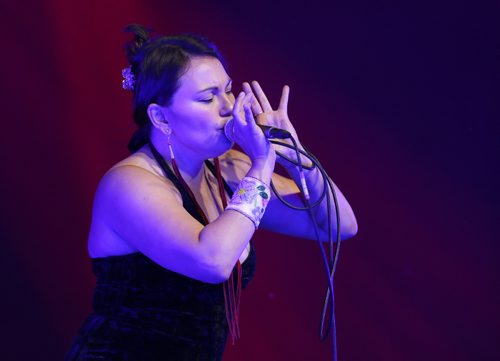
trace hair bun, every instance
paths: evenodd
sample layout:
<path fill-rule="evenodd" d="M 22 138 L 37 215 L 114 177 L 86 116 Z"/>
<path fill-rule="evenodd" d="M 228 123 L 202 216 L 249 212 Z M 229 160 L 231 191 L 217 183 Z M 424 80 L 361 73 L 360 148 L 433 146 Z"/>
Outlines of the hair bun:
<path fill-rule="evenodd" d="M 126 53 L 130 64 L 132 64 L 135 56 L 139 51 L 145 43 L 147 43 L 150 38 L 151 29 L 139 24 L 129 24 L 124 28 L 124 32 L 129 33 L 133 33 L 134 39 L 125 44 L 125 49 Z"/>

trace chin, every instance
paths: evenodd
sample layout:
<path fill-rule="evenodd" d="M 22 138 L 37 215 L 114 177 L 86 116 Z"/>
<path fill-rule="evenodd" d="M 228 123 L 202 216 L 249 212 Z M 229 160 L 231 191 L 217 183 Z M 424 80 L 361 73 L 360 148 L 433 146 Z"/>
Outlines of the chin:
<path fill-rule="evenodd" d="M 233 147 L 234 143 L 230 141 L 227 137 L 223 136 L 222 136 L 217 143 L 213 146 L 211 150 L 211 154 L 209 158 L 212 158 L 217 157 L 225 153 L 231 149 Z"/>

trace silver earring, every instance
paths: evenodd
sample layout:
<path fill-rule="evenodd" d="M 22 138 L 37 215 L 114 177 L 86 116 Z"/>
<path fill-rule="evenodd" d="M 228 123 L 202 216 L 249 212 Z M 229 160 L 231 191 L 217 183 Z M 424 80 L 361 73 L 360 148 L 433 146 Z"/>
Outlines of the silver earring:
<path fill-rule="evenodd" d="M 170 128 L 168 127 L 166 130 L 168 144 L 170 155 L 171 160 L 173 160 L 175 159 L 173 149 L 171 143 L 171 134 L 172 132 Z"/>

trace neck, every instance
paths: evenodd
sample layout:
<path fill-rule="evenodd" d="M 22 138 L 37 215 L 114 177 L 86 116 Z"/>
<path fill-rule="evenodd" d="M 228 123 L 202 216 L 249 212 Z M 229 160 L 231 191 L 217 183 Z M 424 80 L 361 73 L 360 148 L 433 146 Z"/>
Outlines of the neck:
<path fill-rule="evenodd" d="M 175 146 L 173 150 L 176 163 L 180 173 L 186 183 L 196 187 L 203 181 L 204 160 L 198 157 L 190 156 L 189 152 L 184 152 L 176 151 Z M 151 142 L 160 154 L 168 163 L 172 164 L 172 161 L 169 148 L 168 141 L 165 135 L 152 131 L 151 134 Z"/>

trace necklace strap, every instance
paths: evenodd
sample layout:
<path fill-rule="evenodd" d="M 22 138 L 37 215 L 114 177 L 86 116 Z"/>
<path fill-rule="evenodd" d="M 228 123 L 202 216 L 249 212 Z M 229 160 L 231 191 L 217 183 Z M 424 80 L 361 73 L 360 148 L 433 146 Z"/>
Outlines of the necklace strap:
<path fill-rule="evenodd" d="M 154 157 L 156 161 L 162 170 L 166 178 L 173 182 L 175 187 L 178 189 L 181 194 L 184 207 L 192 217 L 199 221 L 200 223 L 205 225 L 207 224 L 205 215 L 201 210 L 194 197 L 194 196 L 187 185 L 183 185 L 181 181 L 174 173 L 174 172 L 163 157 L 154 146 L 149 139 L 148 143 Z M 186 190 L 187 188 L 189 192 Z"/>
<path fill-rule="evenodd" d="M 224 178 L 218 176 L 221 174 L 220 170 L 220 166 L 218 158 L 214 158 L 215 165 L 211 162 L 208 160 L 205 161 L 205 164 L 210 171 L 213 175 L 218 181 L 220 187 L 221 182 L 222 184 L 226 193 L 228 193 L 230 198 L 232 198 L 234 192 L 233 191 L 227 183 Z M 226 206 L 225 204 L 224 207 Z"/>
<path fill-rule="evenodd" d="M 238 260 L 228 280 L 223 283 L 223 292 L 225 304 L 226 317 L 228 328 L 232 338 L 233 343 L 240 338 L 239 327 L 239 313 L 242 278 L 242 265 Z M 170 179 L 181 193 L 183 204 L 189 213 L 202 224 L 206 225 L 209 223 L 207 218 L 197 201 L 189 187 L 183 179 L 174 159 L 172 159 L 172 165 L 173 171 L 152 143 L 150 139 L 148 139 L 149 146 L 157 162 L 162 169 L 166 177 Z M 205 164 L 218 180 L 218 186 L 224 210 L 227 205 L 226 196 L 224 190 L 232 197 L 234 193 L 222 177 L 218 158 L 214 158 L 215 165 L 205 160 Z"/>

